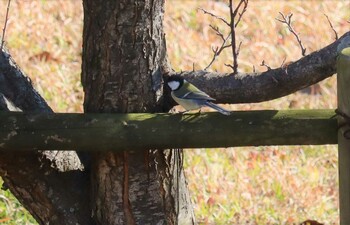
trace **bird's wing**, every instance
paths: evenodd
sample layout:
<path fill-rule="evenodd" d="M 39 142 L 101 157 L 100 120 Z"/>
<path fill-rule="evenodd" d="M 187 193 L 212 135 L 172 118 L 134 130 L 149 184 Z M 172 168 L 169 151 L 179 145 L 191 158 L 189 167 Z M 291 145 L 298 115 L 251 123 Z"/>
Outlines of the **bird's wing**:
<path fill-rule="evenodd" d="M 192 92 L 188 92 L 181 96 L 179 96 L 180 98 L 185 99 L 190 99 L 203 100 L 207 100 L 212 101 L 216 99 L 210 97 L 210 96 L 205 93 L 201 91 L 196 91 L 194 92 L 190 91 Z"/>

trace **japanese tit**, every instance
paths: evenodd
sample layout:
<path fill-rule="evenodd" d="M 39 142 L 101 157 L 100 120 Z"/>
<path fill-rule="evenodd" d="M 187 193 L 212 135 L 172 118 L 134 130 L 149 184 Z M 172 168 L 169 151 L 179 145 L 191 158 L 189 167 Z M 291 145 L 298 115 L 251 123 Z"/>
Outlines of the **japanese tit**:
<path fill-rule="evenodd" d="M 204 92 L 200 90 L 192 84 L 187 81 L 182 77 L 177 75 L 174 75 L 169 77 L 167 81 L 167 85 L 171 88 L 171 95 L 174 100 L 179 104 L 186 109 L 186 111 L 199 109 L 204 106 L 207 106 L 216 110 L 221 113 L 225 115 L 230 115 L 230 112 L 211 102 L 215 100 L 208 95 Z"/>

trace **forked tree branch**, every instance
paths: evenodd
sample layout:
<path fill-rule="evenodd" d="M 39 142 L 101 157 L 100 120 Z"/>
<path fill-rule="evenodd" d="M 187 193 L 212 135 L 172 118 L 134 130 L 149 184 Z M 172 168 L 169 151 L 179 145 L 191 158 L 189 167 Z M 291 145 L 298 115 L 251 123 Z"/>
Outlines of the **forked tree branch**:
<path fill-rule="evenodd" d="M 214 62 L 217 58 L 222 52 L 225 49 L 232 46 L 230 45 L 232 44 L 227 44 L 228 41 L 231 35 L 231 33 L 229 33 L 225 38 L 224 36 L 217 26 L 216 28 L 211 25 L 209 26 L 215 31 L 217 36 L 218 36 L 222 39 L 222 43 L 220 47 L 218 47 L 212 48 L 213 53 L 214 53 L 213 57 L 211 61 L 208 65 L 204 70 L 207 70 Z"/>
<path fill-rule="evenodd" d="M 260 65 L 261 66 L 263 66 L 267 68 L 267 70 L 271 70 L 272 69 L 269 65 L 265 63 L 265 60 L 263 60 Z"/>
<path fill-rule="evenodd" d="M 222 41 L 222 43 L 220 47 L 212 47 L 212 50 L 214 54 L 211 61 L 210 62 L 207 67 L 204 68 L 204 70 L 207 70 L 214 62 L 217 58 L 222 52 L 225 48 L 227 48 L 231 46 L 231 44 L 227 44 L 228 41 L 231 35 L 231 31 L 225 38 L 224 35 L 220 30 L 218 27 L 214 27 L 213 25 L 209 25 L 212 30 L 214 30 L 215 34 L 220 37 L 220 38 Z M 230 26 L 230 24 L 227 20 L 208 11 L 202 8 L 197 8 L 200 10 L 205 14 L 207 14 L 214 18 L 219 20 L 221 21 L 228 26 Z"/>
<path fill-rule="evenodd" d="M 286 24 L 289 30 L 295 37 L 301 49 L 302 56 L 305 56 L 306 54 L 306 48 L 304 47 L 302 42 L 298 34 L 295 30 L 292 25 L 292 21 L 291 19 L 293 15 L 291 12 L 289 15 L 285 16 L 283 13 L 279 12 L 280 16 L 281 14 L 282 19 L 276 18 L 275 19 L 280 22 Z"/>
<path fill-rule="evenodd" d="M 241 1 L 243 0 L 241 0 L 235 11 L 235 16 L 238 14 L 239 16 L 235 24 L 235 27 L 237 27 L 237 26 L 240 22 L 244 13 L 245 13 L 247 9 L 248 3 L 249 0 Z M 239 6 L 240 7 L 243 2 L 244 2 L 244 5 L 242 11 L 240 12 L 242 13 L 238 13 Z M 237 12 L 236 11 L 237 9 Z"/>
<path fill-rule="evenodd" d="M 233 4 L 233 0 L 229 0 L 230 15 L 230 19 L 231 39 L 231 44 L 233 61 L 233 65 L 225 64 L 225 65 L 233 69 L 233 74 L 237 74 L 238 72 L 238 57 L 240 48 L 242 41 L 237 48 L 236 40 L 236 36 L 235 29 L 238 24 L 240 21 L 248 5 L 248 0 L 240 0 L 240 1 L 235 9 L 234 8 Z M 241 13 L 239 13 L 239 16 L 236 23 L 235 19 L 239 11 L 243 3 L 243 8 Z"/>
<path fill-rule="evenodd" d="M 219 20 L 225 24 L 230 27 L 230 31 L 228 35 L 224 35 L 218 28 L 211 25 L 209 25 L 214 31 L 217 36 L 219 36 L 222 41 L 221 47 L 211 48 L 214 54 L 208 66 L 203 70 L 207 70 L 214 62 L 224 49 L 230 47 L 232 48 L 233 64 L 224 64 L 229 67 L 233 70 L 233 74 L 236 74 L 238 71 L 238 62 L 237 60 L 242 42 L 239 43 L 238 48 L 236 44 L 235 29 L 241 20 L 243 15 L 246 11 L 248 4 L 248 0 L 240 0 L 236 8 L 234 8 L 232 0 L 230 0 L 229 4 L 230 12 L 230 23 L 225 19 L 210 12 L 204 9 L 198 8 L 205 14 L 207 14 Z M 243 4 L 243 8 L 240 13 L 239 11 Z M 230 38 L 231 38 L 231 43 L 227 43 Z M 238 14 L 238 18 L 235 22 L 235 20 Z"/>

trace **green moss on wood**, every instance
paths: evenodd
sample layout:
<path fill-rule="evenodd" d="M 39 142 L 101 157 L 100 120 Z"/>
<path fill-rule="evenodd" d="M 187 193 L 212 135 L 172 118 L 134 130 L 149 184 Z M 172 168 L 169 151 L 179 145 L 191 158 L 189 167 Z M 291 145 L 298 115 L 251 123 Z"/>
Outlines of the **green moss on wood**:
<path fill-rule="evenodd" d="M 334 110 L 288 110 L 284 111 L 270 110 L 263 111 L 241 111 L 233 112 L 231 116 L 224 116 L 218 113 L 188 114 L 48 114 L 4 112 L 0 114 L 0 149 L 9 150 L 58 149 L 65 150 L 115 150 L 169 148 L 193 148 L 204 147 L 208 148 L 242 146 L 281 145 L 337 144 L 337 125 Z"/>

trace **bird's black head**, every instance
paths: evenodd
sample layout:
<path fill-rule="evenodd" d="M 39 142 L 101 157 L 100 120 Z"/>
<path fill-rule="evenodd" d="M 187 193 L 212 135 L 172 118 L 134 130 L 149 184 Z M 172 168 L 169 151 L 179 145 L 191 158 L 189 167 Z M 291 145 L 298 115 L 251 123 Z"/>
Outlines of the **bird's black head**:
<path fill-rule="evenodd" d="M 178 90 L 183 84 L 184 82 L 184 78 L 178 75 L 173 75 L 168 77 L 167 82 L 168 86 L 170 87 L 172 91 Z"/>

